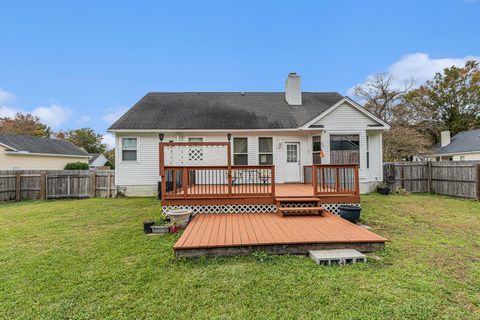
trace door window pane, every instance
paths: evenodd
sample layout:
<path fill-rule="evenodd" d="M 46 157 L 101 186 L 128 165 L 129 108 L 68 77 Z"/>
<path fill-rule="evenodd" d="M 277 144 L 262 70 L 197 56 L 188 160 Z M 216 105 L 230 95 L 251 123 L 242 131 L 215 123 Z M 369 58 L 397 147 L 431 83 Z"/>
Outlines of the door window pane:
<path fill-rule="evenodd" d="M 289 144 L 288 146 L 287 144 L 287 162 L 290 163 L 298 162 L 298 160 L 297 145 L 293 145 Z"/>

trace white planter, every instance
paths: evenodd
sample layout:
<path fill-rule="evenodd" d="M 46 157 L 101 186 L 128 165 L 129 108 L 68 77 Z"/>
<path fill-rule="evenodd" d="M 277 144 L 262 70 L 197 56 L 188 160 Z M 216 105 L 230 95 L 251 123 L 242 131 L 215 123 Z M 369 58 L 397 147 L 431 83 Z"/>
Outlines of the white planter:
<path fill-rule="evenodd" d="M 185 225 L 189 220 L 192 210 L 184 209 L 177 209 L 175 210 L 170 210 L 166 211 L 166 216 L 170 218 L 171 222 L 178 225 Z"/>

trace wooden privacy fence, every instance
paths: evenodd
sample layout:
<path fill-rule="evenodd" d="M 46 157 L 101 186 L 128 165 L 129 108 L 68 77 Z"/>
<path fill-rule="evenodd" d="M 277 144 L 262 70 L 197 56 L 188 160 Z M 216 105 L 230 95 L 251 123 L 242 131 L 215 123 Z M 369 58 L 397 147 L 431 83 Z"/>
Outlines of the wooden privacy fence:
<path fill-rule="evenodd" d="M 480 200 L 480 161 L 437 161 L 433 162 L 410 162 L 388 163 L 384 163 L 384 180 L 392 186 L 393 191 L 403 188 L 411 192 L 424 192 L 468 198 L 471 198 Z"/>
<path fill-rule="evenodd" d="M 111 197 L 115 196 L 115 175 L 113 170 L 98 170 L 94 171 L 82 170 L 0 170 L 0 201 L 35 199 L 81 198 L 94 197 Z"/>

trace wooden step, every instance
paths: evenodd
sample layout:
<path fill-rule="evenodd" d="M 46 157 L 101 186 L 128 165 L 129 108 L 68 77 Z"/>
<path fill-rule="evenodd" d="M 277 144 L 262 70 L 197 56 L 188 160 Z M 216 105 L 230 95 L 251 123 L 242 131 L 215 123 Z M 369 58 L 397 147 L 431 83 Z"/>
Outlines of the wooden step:
<path fill-rule="evenodd" d="M 304 215 L 320 215 L 326 210 L 322 207 L 281 207 L 283 208 L 278 208 L 278 212 L 283 216 Z"/>
<path fill-rule="evenodd" d="M 314 197 L 306 197 L 292 198 L 282 197 L 280 198 L 276 198 L 274 199 L 278 202 L 317 202 L 321 199 Z"/>

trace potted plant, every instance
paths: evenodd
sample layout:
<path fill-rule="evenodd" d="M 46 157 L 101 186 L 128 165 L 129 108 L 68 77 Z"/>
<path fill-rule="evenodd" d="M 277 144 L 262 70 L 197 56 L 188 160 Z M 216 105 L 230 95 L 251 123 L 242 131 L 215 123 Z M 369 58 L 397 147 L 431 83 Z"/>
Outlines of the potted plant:
<path fill-rule="evenodd" d="M 169 232 L 171 224 L 170 221 L 171 220 L 167 217 L 162 213 L 161 212 L 159 223 L 151 226 L 152 232 L 152 233 L 157 234 L 165 234 Z"/>
<path fill-rule="evenodd" d="M 352 205 L 341 205 L 338 207 L 339 211 L 339 215 L 344 219 L 353 223 L 357 223 L 359 221 L 361 212 L 361 207 Z"/>
<path fill-rule="evenodd" d="M 382 181 L 381 183 L 380 181 L 376 188 L 378 193 L 383 195 L 387 195 L 389 194 L 391 189 L 389 185 L 387 183 Z"/>
<path fill-rule="evenodd" d="M 190 219 L 191 213 L 192 215 L 192 210 L 186 209 L 175 209 L 173 210 L 169 210 L 166 212 L 166 216 L 170 218 L 173 224 L 175 224 L 181 226 L 186 226 L 188 223 Z"/>
<path fill-rule="evenodd" d="M 173 234 L 178 232 L 181 228 L 179 227 L 181 226 L 175 223 L 174 223 L 170 225 L 169 228 L 169 232 Z"/>

